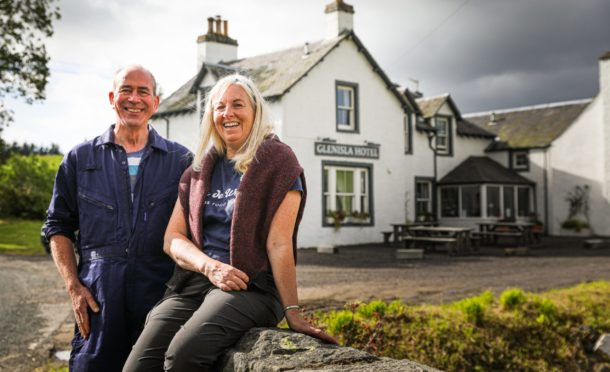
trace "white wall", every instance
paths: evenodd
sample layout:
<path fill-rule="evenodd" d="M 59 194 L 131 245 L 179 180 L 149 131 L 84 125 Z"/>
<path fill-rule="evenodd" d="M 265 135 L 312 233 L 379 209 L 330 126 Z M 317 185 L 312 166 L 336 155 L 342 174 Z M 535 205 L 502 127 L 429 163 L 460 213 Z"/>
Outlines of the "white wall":
<path fill-rule="evenodd" d="M 550 150 L 551 176 L 549 194 L 551 202 L 552 217 L 550 234 L 560 235 L 566 232 L 561 230 L 560 225 L 568 216 L 569 205 L 565 200 L 568 193 L 574 190 L 575 186 L 589 185 L 590 189 L 590 220 L 594 233 L 601 235 L 610 236 L 610 200 L 604 195 L 605 185 L 605 173 L 604 164 L 605 148 L 604 139 L 603 104 L 600 94 L 593 101 L 574 122 L 553 144 Z"/>
<path fill-rule="evenodd" d="M 173 115 L 168 117 L 169 123 L 169 139 L 179 143 L 187 147 L 190 151 L 195 152 L 200 136 L 200 129 L 195 119 L 195 113 L 187 113 L 189 114 Z M 166 123 L 165 119 L 154 119 L 150 123 L 160 135 L 167 137 Z"/>

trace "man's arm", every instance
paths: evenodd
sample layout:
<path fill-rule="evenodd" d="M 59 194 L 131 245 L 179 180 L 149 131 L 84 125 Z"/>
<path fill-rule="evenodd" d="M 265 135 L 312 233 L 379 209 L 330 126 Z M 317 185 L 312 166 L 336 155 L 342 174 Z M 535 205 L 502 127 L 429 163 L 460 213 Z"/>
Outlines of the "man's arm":
<path fill-rule="evenodd" d="M 95 312 L 99 312 L 99 307 L 90 292 L 88 288 L 81 283 L 78 277 L 77 271 L 76 258 L 71 240 L 63 235 L 53 235 L 50 240 L 51 253 L 60 274 L 64 281 L 67 291 L 70 296 L 75 317 L 81 335 L 87 340 L 90 332 L 90 325 L 88 311 L 89 307 Z"/>

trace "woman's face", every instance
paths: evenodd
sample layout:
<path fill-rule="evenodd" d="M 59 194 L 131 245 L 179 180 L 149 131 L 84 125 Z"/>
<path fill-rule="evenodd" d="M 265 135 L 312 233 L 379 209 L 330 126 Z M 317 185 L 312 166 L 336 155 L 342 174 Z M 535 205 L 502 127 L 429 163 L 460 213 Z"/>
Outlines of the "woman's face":
<path fill-rule="evenodd" d="M 213 116 L 215 129 L 223 140 L 227 148 L 227 155 L 230 159 L 245 142 L 251 133 L 254 119 L 254 110 L 248 96 L 242 87 L 238 85 L 232 84 L 227 88 L 222 97 L 213 103 L 214 116 Z"/>

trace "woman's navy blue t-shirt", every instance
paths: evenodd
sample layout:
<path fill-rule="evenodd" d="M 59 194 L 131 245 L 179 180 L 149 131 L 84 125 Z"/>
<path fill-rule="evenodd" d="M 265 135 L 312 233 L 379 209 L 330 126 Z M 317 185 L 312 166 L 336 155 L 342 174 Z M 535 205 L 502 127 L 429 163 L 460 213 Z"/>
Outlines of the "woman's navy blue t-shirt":
<path fill-rule="evenodd" d="M 216 260 L 229 264 L 230 262 L 230 232 L 236 194 L 240 184 L 242 175 L 234 169 L 234 163 L 225 157 L 221 157 L 216 163 L 212 175 L 210 192 L 206 195 L 204 212 L 203 217 L 203 237 L 204 253 Z M 290 190 L 296 190 L 303 191 L 303 187 L 299 176 Z M 241 197 L 248 197 L 246 194 Z"/>

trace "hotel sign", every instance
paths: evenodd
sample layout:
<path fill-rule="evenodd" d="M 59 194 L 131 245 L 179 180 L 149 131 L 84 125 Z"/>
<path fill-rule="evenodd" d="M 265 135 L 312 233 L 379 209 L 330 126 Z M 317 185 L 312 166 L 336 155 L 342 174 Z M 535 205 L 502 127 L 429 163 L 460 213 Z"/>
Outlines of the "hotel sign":
<path fill-rule="evenodd" d="M 379 146 L 363 146 L 322 142 L 315 142 L 315 154 L 318 155 L 337 156 L 341 157 L 362 158 L 379 159 Z"/>

